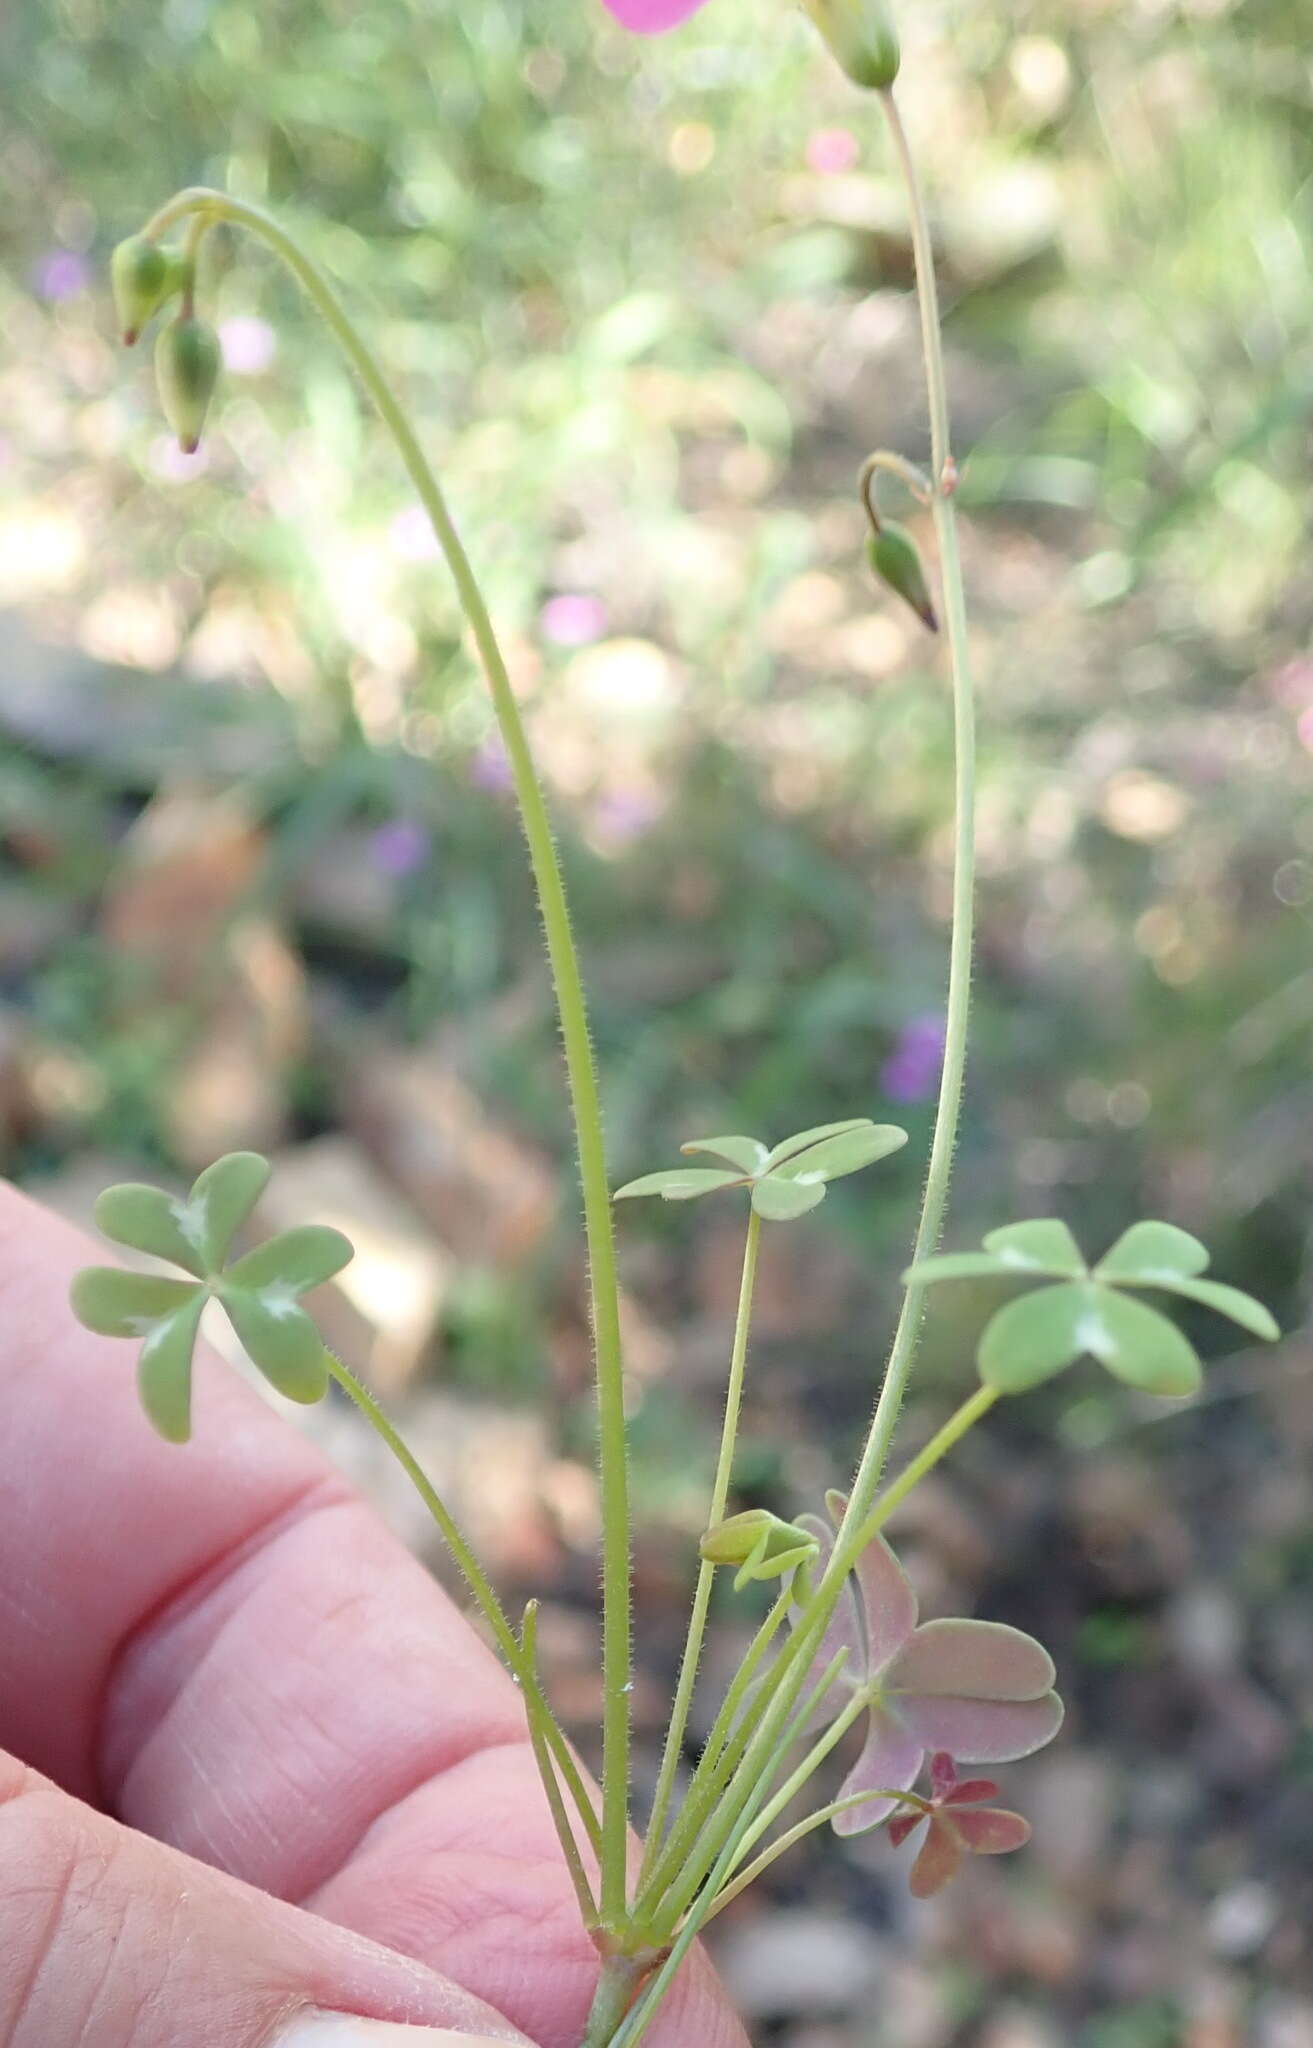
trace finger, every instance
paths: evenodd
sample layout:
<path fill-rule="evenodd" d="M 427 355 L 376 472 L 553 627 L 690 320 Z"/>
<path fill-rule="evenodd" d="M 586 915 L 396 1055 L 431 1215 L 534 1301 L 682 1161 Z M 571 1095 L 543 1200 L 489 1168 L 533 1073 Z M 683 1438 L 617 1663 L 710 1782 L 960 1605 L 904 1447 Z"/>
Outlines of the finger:
<path fill-rule="evenodd" d="M 128 1347 L 80 1333 L 65 1308 L 68 1279 L 89 1254 L 84 1238 L 12 1192 L 0 1190 L 0 1315 L 8 1335 L 3 1371 L 9 1483 L 0 1494 L 0 1553 L 19 1567 L 0 1577 L 0 1741 L 141 1828 L 284 1898 L 312 1902 L 325 1914 L 444 1969 L 546 2043 L 576 2039 L 596 1975 L 527 1746 L 518 1694 L 439 1588 L 310 1448 L 235 1377 L 210 1360 L 198 1370 L 196 1443 L 181 1451 L 158 1443 L 136 1411 Z M 706 2048 L 740 2038 L 700 1960 L 686 1974 L 687 2025 Z"/>
<path fill-rule="evenodd" d="M 522 2039 L 499 2016 L 432 1972 L 236 1883 L 89 1810 L 7 1756 L 0 1759 L 0 2048 L 175 2048 L 179 2041 L 205 2042 L 207 2048 L 486 2048 Z"/>

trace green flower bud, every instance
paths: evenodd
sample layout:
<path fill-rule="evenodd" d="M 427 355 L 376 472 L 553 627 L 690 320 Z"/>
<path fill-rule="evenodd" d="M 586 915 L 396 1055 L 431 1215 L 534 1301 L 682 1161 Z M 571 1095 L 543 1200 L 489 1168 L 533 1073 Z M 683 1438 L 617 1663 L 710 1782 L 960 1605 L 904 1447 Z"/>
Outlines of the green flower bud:
<path fill-rule="evenodd" d="M 157 383 L 164 412 L 185 453 L 194 453 L 198 447 L 204 420 L 217 380 L 221 358 L 220 345 L 213 329 L 193 316 L 181 314 L 161 331 L 156 346 L 155 363 Z"/>
<path fill-rule="evenodd" d="M 111 283 L 124 342 L 129 346 L 134 344 L 146 324 L 160 307 L 182 285 L 183 267 L 179 258 L 141 234 L 119 242 L 111 256 Z"/>
<path fill-rule="evenodd" d="M 892 86 L 900 66 L 900 49 L 897 35 L 883 0 L 804 0 L 804 4 L 840 67 L 858 85 L 876 91 Z"/>
<path fill-rule="evenodd" d="M 741 1512 L 714 1526 L 702 1536 L 699 1548 L 704 1561 L 717 1565 L 739 1565 L 734 1588 L 739 1591 L 748 1581 L 781 1577 L 818 1554 L 818 1540 L 804 1529 L 761 1508 Z"/>
<path fill-rule="evenodd" d="M 868 540 L 868 554 L 874 574 L 908 603 L 929 630 L 938 632 L 938 622 L 916 545 L 908 531 L 896 522 L 883 520 L 879 531 Z"/>

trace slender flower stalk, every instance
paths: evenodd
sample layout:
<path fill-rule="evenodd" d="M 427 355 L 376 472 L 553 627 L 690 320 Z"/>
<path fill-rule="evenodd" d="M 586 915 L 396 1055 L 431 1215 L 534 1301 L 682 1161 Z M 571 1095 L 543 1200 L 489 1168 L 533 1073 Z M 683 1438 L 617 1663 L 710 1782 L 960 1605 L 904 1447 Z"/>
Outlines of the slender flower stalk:
<path fill-rule="evenodd" d="M 484 668 L 511 768 L 536 886 L 557 1000 L 576 1133 L 587 1239 L 598 1398 L 603 1544 L 604 1646 L 602 1874 L 602 1924 L 619 1927 L 625 1912 L 629 1792 L 631 1607 L 627 1453 L 617 1271 L 600 1102 L 582 981 L 558 855 L 520 712 L 486 603 L 432 467 L 391 384 L 322 272 L 291 234 L 255 206 L 207 188 L 191 188 L 174 197 L 149 223 L 144 234 L 153 240 L 178 221 L 198 216 L 210 223 L 229 221 L 261 239 L 291 270 L 341 346 L 389 430 L 439 540 Z"/>
<path fill-rule="evenodd" d="M 699 1570 L 680 1673 L 650 1817 L 640 1885 L 660 1849 L 695 1687 L 715 1572 L 715 1566 L 704 1560 Z M 726 1395 L 724 1422 L 707 1526 L 711 1527 L 722 1521 L 729 1495 L 738 1430 L 762 1220 L 756 1209 L 750 1209 Z"/>
<path fill-rule="evenodd" d="M 976 757 L 974 700 L 954 497 L 956 470 L 952 454 L 938 294 L 930 229 L 921 185 L 894 90 L 886 88 L 880 95 L 909 207 L 931 431 L 931 506 L 938 546 L 954 709 L 955 741 L 955 839 L 949 979 L 944 1057 L 930 1162 L 915 1241 L 914 1264 L 933 1252 L 942 1229 L 963 1098 L 974 937 Z M 853 1485 L 836 1563 L 849 1547 L 848 1539 L 869 1511 L 888 1455 L 915 1353 L 924 1299 L 924 1287 L 914 1282 L 907 1287 L 871 1429 Z"/>

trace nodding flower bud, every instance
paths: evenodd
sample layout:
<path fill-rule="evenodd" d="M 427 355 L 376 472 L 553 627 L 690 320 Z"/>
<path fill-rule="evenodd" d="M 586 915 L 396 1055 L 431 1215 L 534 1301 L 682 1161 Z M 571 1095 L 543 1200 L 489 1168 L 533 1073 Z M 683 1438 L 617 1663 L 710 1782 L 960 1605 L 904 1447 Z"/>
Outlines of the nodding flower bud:
<path fill-rule="evenodd" d="M 799 1565 L 810 1562 L 818 1553 L 818 1541 L 804 1529 L 763 1509 L 752 1509 L 735 1515 L 709 1529 L 699 1541 L 702 1559 L 714 1565 L 734 1564 L 740 1567 L 735 1579 L 735 1589 L 740 1591 L 747 1582 L 785 1576 Z"/>
<path fill-rule="evenodd" d="M 900 66 L 900 49 L 897 35 L 883 0 L 802 0 L 806 8 L 839 65 L 857 85 L 880 91 L 893 85 Z"/>
<path fill-rule="evenodd" d="M 181 261 L 175 256 L 141 234 L 128 238 L 117 245 L 111 256 L 111 283 L 124 342 L 129 346 L 134 344 L 146 324 L 165 301 L 180 288 L 183 278 Z"/>
<path fill-rule="evenodd" d="M 868 540 L 868 554 L 874 574 L 908 603 L 929 630 L 938 632 L 938 622 L 916 544 L 906 529 L 894 521 L 882 520 L 879 531 Z"/>
<path fill-rule="evenodd" d="M 184 312 L 162 329 L 156 345 L 155 362 L 157 384 L 164 412 L 185 453 L 193 454 L 198 446 L 204 421 L 217 380 L 221 357 L 219 338 L 207 324 Z"/>

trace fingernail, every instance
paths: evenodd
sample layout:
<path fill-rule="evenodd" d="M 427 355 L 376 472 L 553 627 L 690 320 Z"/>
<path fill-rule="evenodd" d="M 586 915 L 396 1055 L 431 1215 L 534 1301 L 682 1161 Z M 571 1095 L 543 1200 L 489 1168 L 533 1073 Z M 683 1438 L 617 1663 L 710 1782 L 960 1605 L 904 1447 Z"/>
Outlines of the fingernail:
<path fill-rule="evenodd" d="M 507 2048 L 511 2036 L 491 2037 L 486 2035 L 373 2021 L 346 2015 L 315 2011 L 298 2014 L 290 2029 L 277 2037 L 275 2048 Z"/>

